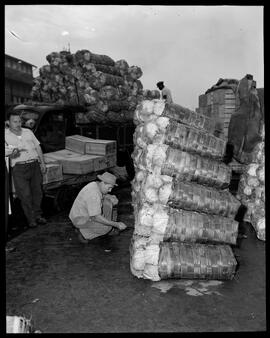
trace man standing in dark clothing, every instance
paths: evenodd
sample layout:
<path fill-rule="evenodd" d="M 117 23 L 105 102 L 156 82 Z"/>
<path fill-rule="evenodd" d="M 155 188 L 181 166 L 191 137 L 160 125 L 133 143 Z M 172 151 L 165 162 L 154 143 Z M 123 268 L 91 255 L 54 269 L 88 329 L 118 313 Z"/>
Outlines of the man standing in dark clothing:
<path fill-rule="evenodd" d="M 6 146 L 14 150 L 10 158 L 11 170 L 16 194 L 20 200 L 23 210 L 28 222 L 29 227 L 35 227 L 39 224 L 45 224 L 46 220 L 42 216 L 41 205 L 43 193 L 42 188 L 43 175 L 46 171 L 46 166 L 44 161 L 43 154 L 38 141 L 31 130 L 21 127 L 21 119 L 19 113 L 15 112 L 11 112 L 9 115 L 9 128 L 5 129 L 5 140 Z"/>

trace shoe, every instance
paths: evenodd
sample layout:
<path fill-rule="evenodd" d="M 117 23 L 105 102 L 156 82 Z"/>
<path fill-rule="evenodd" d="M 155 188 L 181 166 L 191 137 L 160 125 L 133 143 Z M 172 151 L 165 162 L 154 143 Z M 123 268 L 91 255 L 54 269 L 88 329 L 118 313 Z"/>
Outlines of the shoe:
<path fill-rule="evenodd" d="M 29 224 L 29 228 L 36 228 L 37 227 L 37 223 L 36 222 L 32 222 Z"/>
<path fill-rule="evenodd" d="M 47 220 L 46 219 L 42 217 L 38 217 L 36 220 L 37 223 L 43 225 L 47 223 Z"/>
<path fill-rule="evenodd" d="M 111 231 L 106 235 L 111 236 L 118 236 L 120 234 L 120 230 L 115 228 L 111 229 L 113 230 L 109 230 Z"/>
<path fill-rule="evenodd" d="M 90 243 L 89 242 L 89 240 L 84 238 L 80 232 L 81 231 L 77 231 L 78 233 L 78 239 L 81 243 L 86 244 Z"/>

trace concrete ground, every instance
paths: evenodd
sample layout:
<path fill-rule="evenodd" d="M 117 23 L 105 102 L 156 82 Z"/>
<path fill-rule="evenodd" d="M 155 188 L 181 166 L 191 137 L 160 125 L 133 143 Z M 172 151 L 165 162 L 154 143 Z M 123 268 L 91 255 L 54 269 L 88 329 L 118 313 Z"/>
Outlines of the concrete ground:
<path fill-rule="evenodd" d="M 129 266 L 129 247 L 134 225 L 131 204 L 130 187 L 124 187 L 114 193 L 119 197 L 119 219 L 128 225 L 128 229 L 119 236 L 106 239 L 96 239 L 86 245 L 80 243 L 68 218 L 66 212 L 51 216 L 47 225 L 25 231 L 10 240 L 8 244 L 16 247 L 15 251 L 6 254 L 6 314 L 32 318 L 33 326 L 45 333 L 160 332 L 222 332 L 245 331 L 266 331 L 265 256 L 265 243 L 257 239 L 253 229 L 249 223 L 241 224 L 241 231 L 246 232 L 247 238 L 238 240 L 238 245 L 233 249 L 240 266 L 233 280 L 225 281 L 168 280 L 157 282 L 135 278 L 131 273 Z"/>

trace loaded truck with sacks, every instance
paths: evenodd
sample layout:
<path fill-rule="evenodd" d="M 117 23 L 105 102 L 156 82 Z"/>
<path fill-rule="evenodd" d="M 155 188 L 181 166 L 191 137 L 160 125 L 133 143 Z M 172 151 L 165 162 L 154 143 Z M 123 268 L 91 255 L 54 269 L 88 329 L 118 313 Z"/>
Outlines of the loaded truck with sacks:
<path fill-rule="evenodd" d="M 39 75 L 34 80 L 30 101 L 12 108 L 21 111 L 23 127 L 31 128 L 39 140 L 46 159 L 51 153 L 60 151 L 59 156 L 63 158 L 61 167 L 65 158 L 69 158 L 71 149 L 66 149 L 67 138 L 70 144 L 81 143 L 81 147 L 85 147 L 85 143 L 90 142 L 83 137 L 94 140 L 100 140 L 99 147 L 103 147 L 103 154 L 94 154 L 104 156 L 113 155 L 101 165 L 96 167 L 102 170 L 109 169 L 116 166 L 124 168 L 130 180 L 134 175 L 134 168 L 131 156 L 133 149 L 133 135 L 135 128 L 133 121 L 133 117 L 136 106 L 147 95 L 159 95 L 157 91 L 143 91 L 143 87 L 139 78 L 143 75 L 140 67 L 128 65 L 127 61 L 123 60 L 114 61 L 110 56 L 95 54 L 87 50 L 80 50 L 73 54 L 67 51 L 53 52 L 46 56 L 48 63 L 39 69 Z M 98 170 L 87 173 L 80 167 L 80 171 L 71 174 L 63 171 L 64 177 L 54 182 L 44 182 L 44 190 L 46 195 L 52 195 L 57 208 L 61 210 L 69 204 L 78 187 L 96 178 Z M 56 163 L 51 162 L 51 171 Z M 114 145 L 109 152 L 110 142 Z M 89 155 L 82 151 L 77 154 Z M 75 136 L 75 140 L 68 137 Z"/>

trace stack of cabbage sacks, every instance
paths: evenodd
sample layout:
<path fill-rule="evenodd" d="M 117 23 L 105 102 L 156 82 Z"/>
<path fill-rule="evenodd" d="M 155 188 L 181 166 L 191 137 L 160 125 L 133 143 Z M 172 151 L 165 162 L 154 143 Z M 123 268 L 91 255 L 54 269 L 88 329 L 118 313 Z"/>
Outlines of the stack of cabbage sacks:
<path fill-rule="evenodd" d="M 131 271 L 136 277 L 149 279 L 156 281 L 169 278 L 232 279 L 234 275 L 237 264 L 230 245 L 236 244 L 239 223 L 233 220 L 241 203 L 228 191 L 232 169 L 221 161 L 226 147 L 225 141 L 214 136 L 215 124 L 211 119 L 176 104 L 165 104 L 163 100 L 144 100 L 137 107 L 135 112 L 134 121 L 137 126 L 134 135 L 135 150 L 132 154 L 136 171 L 135 177 L 132 183 L 132 195 L 135 218 L 135 227 L 130 246 L 130 265 Z"/>
<path fill-rule="evenodd" d="M 137 104 L 143 99 L 143 85 L 139 79 L 142 75 L 142 71 L 140 67 L 128 65 L 127 61 L 123 60 L 115 61 L 107 55 L 94 54 L 88 50 L 80 50 L 73 54 L 67 51 L 55 52 L 45 56 L 49 64 L 42 66 L 39 70 L 40 75 L 34 79 L 34 84 L 31 95 L 33 101 L 59 104 L 74 105 L 82 105 L 87 107 L 87 114 L 78 113 L 76 117 L 77 123 L 92 123 L 121 122 L 132 121 Z"/>
<path fill-rule="evenodd" d="M 258 239 L 265 241 L 265 173 L 265 166 L 264 131 L 264 125 L 261 134 L 262 138 L 262 142 L 258 143 L 253 151 L 251 163 L 245 166 L 244 172 L 241 176 L 238 188 L 238 197 L 244 206 L 245 205 L 247 207 L 247 211 L 244 217 L 244 220 L 251 223 L 255 230 L 257 235 Z"/>

